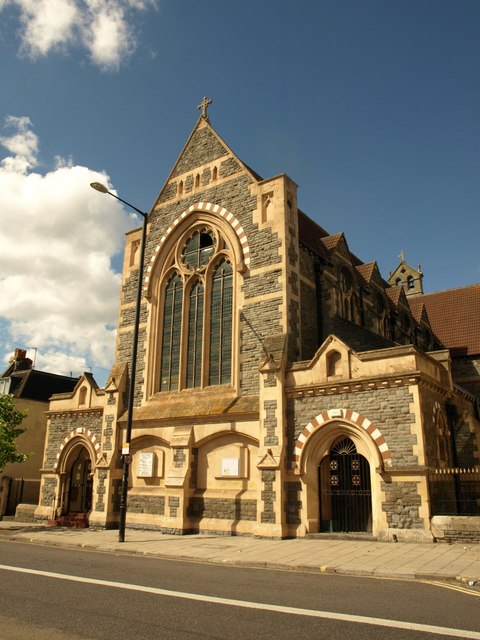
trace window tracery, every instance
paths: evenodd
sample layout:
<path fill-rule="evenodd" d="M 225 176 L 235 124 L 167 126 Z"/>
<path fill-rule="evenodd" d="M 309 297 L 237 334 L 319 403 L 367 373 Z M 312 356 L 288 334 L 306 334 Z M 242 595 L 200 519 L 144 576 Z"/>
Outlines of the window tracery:
<path fill-rule="evenodd" d="M 163 310 L 160 333 L 160 391 L 173 391 L 185 388 L 200 388 L 212 385 L 230 384 L 232 380 L 232 340 L 234 271 L 232 266 L 235 262 L 228 244 L 218 229 L 205 224 L 197 224 L 179 238 L 173 248 L 160 288 L 160 306 Z"/>

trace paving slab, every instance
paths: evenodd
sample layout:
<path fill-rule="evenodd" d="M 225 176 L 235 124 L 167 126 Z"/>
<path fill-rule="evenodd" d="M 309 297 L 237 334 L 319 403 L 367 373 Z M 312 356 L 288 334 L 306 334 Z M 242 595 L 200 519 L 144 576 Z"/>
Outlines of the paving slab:
<path fill-rule="evenodd" d="M 242 566 L 268 567 L 286 570 L 309 571 L 350 575 L 419 579 L 473 581 L 480 584 L 480 545 L 385 542 L 367 540 L 303 539 L 285 540 L 200 534 L 185 536 L 172 535 L 150 530 L 126 529 L 124 543 L 118 542 L 118 531 L 108 530 L 72 529 L 11 521 L 0 521 L 0 539 L 5 538 L 16 541 L 65 547 L 77 547 L 115 553 L 132 553 L 166 558 L 190 560 Z"/>

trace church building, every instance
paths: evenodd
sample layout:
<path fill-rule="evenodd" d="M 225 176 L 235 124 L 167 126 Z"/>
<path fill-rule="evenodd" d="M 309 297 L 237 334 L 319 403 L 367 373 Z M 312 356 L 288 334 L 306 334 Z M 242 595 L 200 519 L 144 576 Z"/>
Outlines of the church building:
<path fill-rule="evenodd" d="M 472 493 L 453 468 L 466 468 L 478 487 L 480 460 L 479 385 L 462 386 L 455 380 L 451 352 L 430 323 L 428 305 L 423 303 L 422 272 L 402 262 L 388 281 L 383 279 L 375 262 L 365 263 L 353 254 L 343 233 L 331 235 L 297 207 L 297 185 L 285 173 L 263 179 L 238 158 L 210 124 L 207 99 L 202 100 L 200 117 L 148 215 L 133 417 L 126 527 L 152 528 L 171 533 L 211 532 L 272 537 L 304 537 L 311 534 L 362 534 L 381 539 L 432 540 L 436 535 L 432 522 L 447 501 L 457 504 L 467 494 L 478 516 L 480 495 Z M 34 517 L 55 522 L 78 513 L 90 527 L 117 527 L 126 425 L 127 393 L 138 280 L 141 229 L 126 235 L 115 360 L 104 389 L 97 386 L 91 375 L 82 376 L 72 392 L 54 395 L 49 406 L 40 501 Z M 480 379 L 480 358 L 471 357 L 473 378 Z"/>

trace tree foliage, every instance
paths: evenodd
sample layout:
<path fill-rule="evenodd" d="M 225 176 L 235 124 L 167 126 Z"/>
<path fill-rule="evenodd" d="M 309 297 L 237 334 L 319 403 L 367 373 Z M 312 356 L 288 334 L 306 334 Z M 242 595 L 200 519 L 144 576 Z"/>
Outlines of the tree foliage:
<path fill-rule="evenodd" d="M 15 409 L 15 401 L 12 395 L 4 395 L 0 397 L 0 473 L 8 463 L 23 462 L 30 454 L 17 453 L 16 438 L 26 430 L 19 427 L 29 412 L 26 410 L 20 411 Z"/>

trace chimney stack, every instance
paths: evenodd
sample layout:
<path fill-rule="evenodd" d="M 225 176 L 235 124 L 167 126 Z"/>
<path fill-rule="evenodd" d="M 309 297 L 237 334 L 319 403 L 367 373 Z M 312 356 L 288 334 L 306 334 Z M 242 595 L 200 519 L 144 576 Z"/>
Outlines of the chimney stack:
<path fill-rule="evenodd" d="M 21 371 L 28 370 L 32 368 L 32 360 L 26 357 L 26 350 L 17 348 L 14 352 L 13 358 L 10 358 L 10 363 L 14 363 L 14 371 Z"/>

